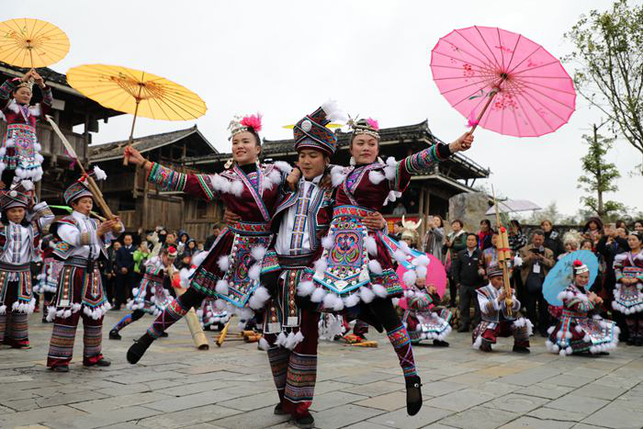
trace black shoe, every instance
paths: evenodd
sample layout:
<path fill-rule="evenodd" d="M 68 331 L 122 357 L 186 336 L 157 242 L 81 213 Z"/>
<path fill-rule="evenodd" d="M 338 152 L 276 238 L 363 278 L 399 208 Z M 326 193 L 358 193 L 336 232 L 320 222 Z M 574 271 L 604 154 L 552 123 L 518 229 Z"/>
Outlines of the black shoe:
<path fill-rule="evenodd" d="M 122 338 L 117 330 L 113 329 L 109 331 L 109 339 L 112 340 L 121 340 Z"/>
<path fill-rule="evenodd" d="M 302 417 L 295 417 L 294 420 L 294 425 L 298 427 L 299 428 L 304 428 L 309 429 L 314 427 L 314 418 L 308 412 L 308 414 Z"/>
<path fill-rule="evenodd" d="M 541 331 L 540 333 L 541 337 L 546 338 L 550 335 L 545 331 Z"/>
<path fill-rule="evenodd" d="M 126 356 L 127 360 L 130 364 L 136 364 L 143 356 L 147 350 L 154 340 L 147 332 L 141 337 L 133 342 L 135 343 L 129 348 Z"/>
<path fill-rule="evenodd" d="M 104 358 L 101 358 L 101 359 L 94 363 L 90 364 L 83 364 L 84 366 L 89 367 L 94 366 L 103 367 L 107 367 L 111 365 L 111 361 L 108 360 Z"/>
<path fill-rule="evenodd" d="M 111 311 L 120 311 L 120 306 L 118 307 L 114 307 L 109 310 Z"/>
<path fill-rule="evenodd" d="M 492 349 L 491 344 L 483 342 L 480 346 L 479 350 L 483 352 L 488 353 L 492 352 Z"/>
<path fill-rule="evenodd" d="M 449 347 L 450 344 L 448 342 L 440 340 L 433 340 L 433 345 L 436 347 Z"/>
<path fill-rule="evenodd" d="M 284 415 L 289 414 L 283 410 L 283 404 L 280 402 L 275 406 L 273 411 L 274 415 Z"/>
<path fill-rule="evenodd" d="M 629 345 L 635 345 L 635 340 L 631 338 L 629 338 L 626 340 L 626 344 Z"/>
<path fill-rule="evenodd" d="M 467 327 L 461 327 L 459 328 L 458 328 L 457 332 L 462 333 L 469 332 L 469 328 Z"/>
<path fill-rule="evenodd" d="M 68 365 L 62 365 L 58 366 L 50 367 L 49 369 L 54 372 L 67 373 L 69 372 L 69 368 Z"/>
<path fill-rule="evenodd" d="M 529 354 L 530 353 L 530 349 L 527 347 L 514 345 L 513 348 L 513 352 L 525 354 Z"/>
<path fill-rule="evenodd" d="M 160 336 L 160 337 L 165 338 L 167 338 L 169 336 L 166 332 L 162 332 Z"/>
<path fill-rule="evenodd" d="M 405 379 L 406 389 L 406 393 L 407 411 L 408 415 L 412 416 L 418 413 L 422 406 L 422 399 L 421 386 L 422 386 L 420 377 L 416 375 Z"/>

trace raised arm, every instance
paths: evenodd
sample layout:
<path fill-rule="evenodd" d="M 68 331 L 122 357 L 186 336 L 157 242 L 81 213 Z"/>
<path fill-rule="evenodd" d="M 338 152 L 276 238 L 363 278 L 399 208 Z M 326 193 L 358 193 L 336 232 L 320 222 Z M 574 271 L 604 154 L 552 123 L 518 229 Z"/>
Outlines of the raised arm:
<path fill-rule="evenodd" d="M 409 184 L 411 176 L 425 173 L 442 160 L 449 158 L 452 154 L 469 149 L 474 139 L 473 135 L 469 133 L 465 133 L 455 141 L 448 145 L 442 144 L 435 144 L 421 151 L 407 157 L 395 165 L 395 177 L 392 183 L 392 189 L 396 191 L 403 192 Z"/>
<path fill-rule="evenodd" d="M 124 155 L 130 163 L 141 166 L 145 172 L 147 181 L 155 184 L 165 190 L 183 192 L 190 195 L 205 199 L 210 201 L 219 197 L 218 192 L 214 190 L 212 183 L 208 175 L 178 172 L 154 162 L 145 159 L 138 150 L 129 146 L 124 149 Z"/>

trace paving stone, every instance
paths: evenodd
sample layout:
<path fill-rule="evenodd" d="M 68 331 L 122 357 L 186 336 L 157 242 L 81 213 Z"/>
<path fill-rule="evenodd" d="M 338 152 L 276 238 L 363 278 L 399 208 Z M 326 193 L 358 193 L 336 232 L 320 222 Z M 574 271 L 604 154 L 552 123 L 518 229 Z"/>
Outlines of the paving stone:
<path fill-rule="evenodd" d="M 384 394 L 379 396 L 375 396 L 365 400 L 357 402 L 354 404 L 388 411 L 394 411 L 398 409 L 402 408 L 406 406 L 406 393 L 403 391 L 397 391 L 392 393 Z"/>
<path fill-rule="evenodd" d="M 394 379 L 396 377 L 403 380 L 403 377 L 401 373 L 398 375 L 390 374 L 379 372 L 364 372 L 366 373 L 351 375 L 352 376 L 340 377 L 334 378 L 334 380 L 344 383 L 357 384 L 367 384 L 378 381 Z"/>
<path fill-rule="evenodd" d="M 632 428 L 641 428 L 643 425 L 643 409 L 640 402 L 633 402 L 622 400 L 616 400 L 592 414 L 581 422 L 605 427 Z"/>
<path fill-rule="evenodd" d="M 360 385 L 348 385 L 351 387 L 345 387 L 341 389 L 344 392 L 352 393 L 367 396 L 377 396 L 405 389 L 400 384 L 387 381 L 380 381 L 378 382 Z M 423 393 L 429 386 L 433 386 L 434 382 L 430 383 L 425 383 L 424 386 Z M 317 386 L 314 393 L 318 392 Z"/>
<path fill-rule="evenodd" d="M 555 368 L 547 367 L 538 367 L 532 369 L 497 379 L 498 382 L 527 386 L 549 379 L 562 373 L 561 371 Z"/>
<path fill-rule="evenodd" d="M 542 419 L 531 417 L 521 417 L 521 418 L 500 427 L 500 429 L 526 429 L 524 428 L 533 429 L 566 429 L 571 428 L 574 424 L 573 422 L 550 420 Z"/>
<path fill-rule="evenodd" d="M 219 427 L 229 429 L 255 429 L 270 427 L 284 422 L 290 420 L 290 415 L 280 416 L 274 415 L 273 410 L 274 407 L 267 407 L 265 408 L 257 409 L 250 412 L 246 412 L 219 419 L 214 419 L 208 423 L 212 424 Z"/>
<path fill-rule="evenodd" d="M 77 402 L 81 402 L 89 400 L 93 400 L 105 398 L 106 396 L 100 393 L 96 392 L 75 392 L 64 394 L 60 394 L 46 398 L 42 399 L 36 400 L 39 406 L 44 408 L 59 405 L 72 404 Z"/>
<path fill-rule="evenodd" d="M 475 407 L 460 413 L 442 419 L 440 423 L 455 427 L 462 428 L 491 429 L 496 428 L 517 418 L 521 415 L 519 414 L 497 409 L 493 409 L 481 407 Z"/>
<path fill-rule="evenodd" d="M 556 385 L 560 386 L 577 388 L 585 385 L 591 383 L 595 379 L 578 376 L 572 376 L 563 374 L 559 376 L 551 378 L 546 382 Z"/>
<path fill-rule="evenodd" d="M 482 392 L 469 389 L 465 389 L 425 401 L 425 405 L 429 406 L 457 412 L 462 411 L 492 400 L 495 396 L 489 393 Z"/>
<path fill-rule="evenodd" d="M 547 404 L 547 408 L 553 408 L 566 411 L 571 411 L 581 413 L 586 412 L 586 416 L 590 414 L 595 410 L 598 410 L 610 402 L 609 401 L 593 398 L 578 396 L 573 393 L 562 397 Z"/>
<path fill-rule="evenodd" d="M 11 427 L 19 425 L 28 425 L 38 423 L 43 423 L 48 422 L 57 418 L 66 417 L 79 417 L 87 414 L 85 413 L 64 405 L 21 412 L 17 412 L 6 415 L 0 415 L 0 427 Z"/>
<path fill-rule="evenodd" d="M 164 413 L 151 417 L 140 420 L 137 425 L 152 428 L 164 428 L 193 427 L 198 424 L 208 422 L 237 414 L 241 411 L 228 408 L 218 405 L 207 405 L 176 412 Z"/>
<path fill-rule="evenodd" d="M 164 399 L 168 399 L 168 396 L 160 393 L 150 392 L 143 393 L 114 397 L 110 397 L 102 399 L 76 403 L 70 405 L 72 407 L 88 413 L 93 413 L 112 410 L 144 404 L 152 402 L 157 402 Z"/>
<path fill-rule="evenodd" d="M 217 403 L 218 405 L 236 410 L 249 411 L 259 408 L 263 408 L 271 405 L 274 407 L 279 401 L 279 397 L 275 389 L 274 391 L 250 395 L 241 399 L 237 398 Z M 317 396 L 313 399 L 317 402 Z"/>
<path fill-rule="evenodd" d="M 544 420 L 552 420 L 574 422 L 579 422 L 592 412 L 592 410 L 587 410 L 581 409 L 576 411 L 564 410 L 557 409 L 546 407 L 542 407 L 528 413 L 527 416 L 538 418 Z"/>
<path fill-rule="evenodd" d="M 541 406 L 549 402 L 547 399 L 524 395 L 512 393 L 489 402 L 483 405 L 486 407 L 498 410 L 502 410 L 520 414 L 524 414 Z"/>
<path fill-rule="evenodd" d="M 627 392 L 626 389 L 603 385 L 596 383 L 591 383 L 573 391 L 575 395 L 593 398 L 609 400 L 613 400 Z"/>
<path fill-rule="evenodd" d="M 565 395 L 575 389 L 569 387 L 559 386 L 551 384 L 545 382 L 543 383 L 538 383 L 516 391 L 516 393 L 550 399 L 555 399 Z"/>
<path fill-rule="evenodd" d="M 415 428 L 419 428 L 442 419 L 453 413 L 450 411 L 436 408 L 428 406 L 425 404 L 416 416 L 407 416 L 406 408 L 383 414 L 368 420 L 368 422 L 371 422 L 388 427 L 408 429 Z M 326 426 L 318 425 L 322 427 Z"/>
<path fill-rule="evenodd" d="M 364 400 L 366 397 L 362 395 L 358 395 L 351 393 L 339 391 L 341 392 L 331 392 L 320 395 L 315 395 L 313 403 L 310 409 L 318 412 L 337 407 L 342 405 Z"/>
<path fill-rule="evenodd" d="M 185 396 L 167 399 L 145 404 L 145 407 L 163 412 L 172 412 L 184 410 L 205 405 L 215 404 L 218 401 L 224 401 L 230 399 L 234 396 L 225 391 L 219 392 L 203 392 Z"/>
<path fill-rule="evenodd" d="M 117 409 L 117 411 L 104 411 L 78 417 L 66 417 L 47 422 L 47 425 L 53 429 L 62 429 L 71 428 L 76 429 L 95 428 L 118 424 L 137 420 L 157 414 L 161 412 L 138 406 Z"/>

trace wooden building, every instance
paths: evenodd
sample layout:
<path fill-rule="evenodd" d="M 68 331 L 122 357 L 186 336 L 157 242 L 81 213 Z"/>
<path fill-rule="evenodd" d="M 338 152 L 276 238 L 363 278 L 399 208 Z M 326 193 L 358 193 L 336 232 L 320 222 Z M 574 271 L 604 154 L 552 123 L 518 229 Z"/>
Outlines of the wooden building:
<path fill-rule="evenodd" d="M 142 169 L 131 166 L 127 167 L 122 164 L 124 147 L 129 143 L 125 141 L 90 146 L 89 150 L 91 162 L 107 172 L 108 180 L 100 186 L 108 205 L 122 218 L 127 230 L 136 231 L 139 227 L 150 231 L 160 224 L 171 230 L 187 229 L 188 234 L 202 241 L 210 232 L 212 223 L 221 217 L 220 209 L 217 204 L 211 204 L 185 195 L 161 191 L 152 184 L 147 182 Z M 134 139 L 132 146 L 140 151 L 148 159 L 183 172 L 201 172 L 197 167 L 186 168 L 183 161 L 187 158 L 198 158 L 216 155 L 217 151 L 195 126 L 190 128 L 171 132 L 147 136 Z"/>
<path fill-rule="evenodd" d="M 91 132 L 99 132 L 99 119 L 107 122 L 108 118 L 123 114 L 116 111 L 105 108 L 88 98 L 69 86 L 64 75 L 47 68 L 37 68 L 38 72 L 52 89 L 54 99 L 53 110 L 50 114 L 73 147 L 82 162 L 86 163 L 88 159 L 88 146 L 91 142 Z M 46 200 L 51 204 L 62 202 L 62 194 L 65 188 L 78 178 L 78 167 L 75 171 L 70 169 L 71 161 L 63 147 L 62 143 L 44 118 L 38 123 L 37 130 L 38 141 L 42 146 L 41 153 L 44 157 L 43 166 L 44 175 L 37 189 L 42 199 Z M 3 82 L 7 79 L 23 76 L 28 69 L 16 67 L 0 62 L 0 78 Z M 34 85 L 34 98 L 31 102 L 39 102 L 42 96 L 38 87 Z M 5 121 L 0 121 L 0 131 L 4 135 L 6 125 Z M 82 128 L 80 133 L 74 131 L 74 127 Z"/>

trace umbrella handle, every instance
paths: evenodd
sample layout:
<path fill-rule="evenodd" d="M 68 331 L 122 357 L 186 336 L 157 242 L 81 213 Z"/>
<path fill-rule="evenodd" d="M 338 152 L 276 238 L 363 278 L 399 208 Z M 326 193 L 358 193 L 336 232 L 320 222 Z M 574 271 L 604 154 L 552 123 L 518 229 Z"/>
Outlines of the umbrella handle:
<path fill-rule="evenodd" d="M 472 126 L 469 132 L 469 134 L 473 134 L 474 130 L 475 131 L 479 124 L 483 116 L 487 110 L 494 98 L 498 92 L 498 90 L 493 90 L 490 94 L 488 99 L 482 110 L 476 119 L 475 123 Z"/>
<path fill-rule="evenodd" d="M 140 98 L 142 87 L 140 87 L 139 90 L 139 95 L 136 99 L 136 105 L 132 123 L 131 130 L 128 143 L 128 147 L 132 145 L 133 141 L 133 137 L 138 110 L 141 99 Z M 129 163 L 128 158 L 124 156 L 123 161 L 123 165 L 128 167 Z"/>

